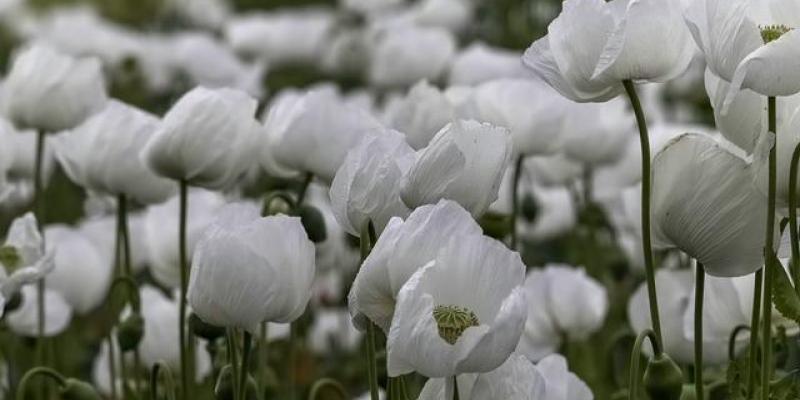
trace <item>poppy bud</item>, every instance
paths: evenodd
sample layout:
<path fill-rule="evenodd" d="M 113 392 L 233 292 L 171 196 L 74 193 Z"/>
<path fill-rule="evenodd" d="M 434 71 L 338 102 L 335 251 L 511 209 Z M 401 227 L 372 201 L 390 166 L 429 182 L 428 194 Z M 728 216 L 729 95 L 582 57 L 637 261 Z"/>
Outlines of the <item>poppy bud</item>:
<path fill-rule="evenodd" d="M 522 217 L 528 222 L 532 222 L 536 220 L 539 210 L 539 206 L 534 196 L 530 194 L 526 194 L 521 201 L 520 208 Z"/>
<path fill-rule="evenodd" d="M 62 389 L 61 387 L 60 394 L 61 398 L 65 400 L 100 400 L 101 398 L 94 388 L 90 384 L 73 378 L 67 378 Z"/>
<path fill-rule="evenodd" d="M 136 313 L 133 313 L 120 323 L 117 332 L 117 339 L 122 352 L 126 352 L 134 350 L 141 341 L 144 334 L 144 320 L 140 314 Z"/>
<path fill-rule="evenodd" d="M 194 335 L 205 339 L 209 341 L 213 341 L 225 335 L 225 328 L 209 324 L 204 321 L 194 313 L 191 313 L 189 320 L 189 327 Z"/>
<path fill-rule="evenodd" d="M 322 213 L 316 208 L 310 205 L 300 205 L 295 214 L 300 217 L 302 225 L 307 233 L 310 240 L 315 243 L 319 243 L 325 241 L 327 237 L 326 226 Z"/>
<path fill-rule="evenodd" d="M 648 364 L 643 377 L 645 389 L 650 398 L 654 400 L 678 400 L 682 398 L 683 382 L 683 375 L 681 370 L 673 360 L 663 353 L 649 360 Z"/>

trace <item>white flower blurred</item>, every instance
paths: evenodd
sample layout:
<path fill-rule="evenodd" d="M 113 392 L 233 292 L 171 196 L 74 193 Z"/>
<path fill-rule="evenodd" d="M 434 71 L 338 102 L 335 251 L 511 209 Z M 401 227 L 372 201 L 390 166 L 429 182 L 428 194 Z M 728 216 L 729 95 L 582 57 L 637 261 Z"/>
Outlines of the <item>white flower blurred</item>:
<path fill-rule="evenodd" d="M 414 148 L 418 150 L 427 146 L 433 137 L 446 125 L 455 119 L 455 109 L 446 96 L 437 88 L 431 85 L 426 81 L 421 81 L 412 86 L 405 96 L 387 104 L 385 112 L 385 119 L 387 124 L 405 134 L 407 142 Z"/>
<path fill-rule="evenodd" d="M 335 350 L 339 351 L 352 352 L 356 350 L 361 342 L 363 334 L 351 324 L 349 312 L 345 307 L 341 309 L 319 309 L 315 312 L 308 339 L 310 347 L 313 351 L 319 354 L 328 354 Z"/>
<path fill-rule="evenodd" d="M 460 51 L 452 61 L 448 75 L 448 84 L 453 85 L 474 85 L 497 79 L 510 78 L 522 78 L 532 74 L 525 69 L 520 60 L 521 53 L 501 48 L 492 47 L 482 42 L 476 41 Z"/>
<path fill-rule="evenodd" d="M 439 28 L 429 28 L 409 26 L 402 26 L 385 29 L 379 29 L 374 34 L 374 39 L 368 76 L 371 84 L 381 87 L 398 87 L 409 86 L 421 80 L 436 81 L 443 75 L 455 53 L 456 45 L 455 39 L 449 31 Z"/>
<path fill-rule="evenodd" d="M 21 287 L 22 302 L 20 306 L 6 315 L 5 320 L 12 332 L 18 335 L 29 337 L 39 337 L 38 298 L 37 288 L 34 284 Z M 44 306 L 45 312 L 43 325 L 44 329 L 43 333 L 45 337 L 52 337 L 58 335 L 67 329 L 72 318 L 72 308 L 57 291 L 45 287 L 44 294 Z"/>

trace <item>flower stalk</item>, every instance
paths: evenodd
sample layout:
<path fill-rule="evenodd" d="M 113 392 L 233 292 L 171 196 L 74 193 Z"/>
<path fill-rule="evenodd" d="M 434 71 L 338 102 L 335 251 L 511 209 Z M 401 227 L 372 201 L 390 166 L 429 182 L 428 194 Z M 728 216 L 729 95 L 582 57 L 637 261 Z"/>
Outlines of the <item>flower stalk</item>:
<path fill-rule="evenodd" d="M 367 354 L 367 372 L 370 390 L 370 396 L 371 400 L 379 400 L 379 396 L 377 376 L 376 349 L 376 326 L 372 321 L 368 321 L 367 326 L 366 338 Z M 362 226 L 360 234 L 360 245 L 361 259 L 362 263 L 366 259 L 370 252 L 373 244 L 374 232 L 371 222 L 368 219 Z"/>
<path fill-rule="evenodd" d="M 696 266 L 695 289 L 694 326 L 694 371 L 696 400 L 704 400 L 703 372 L 703 310 L 704 296 L 705 272 L 702 263 L 697 262 Z"/>
<path fill-rule="evenodd" d="M 772 278 L 772 272 L 771 263 L 774 258 L 774 226 L 776 202 L 776 183 L 777 158 L 776 154 L 777 140 L 776 144 L 770 149 L 769 158 L 768 206 L 765 251 L 765 264 L 763 277 L 764 297 L 762 307 L 763 320 L 762 343 L 761 386 L 763 400 L 769 400 L 769 386 L 771 375 L 771 336 Z M 776 109 L 776 97 L 768 95 L 768 131 L 777 136 Z"/>
<path fill-rule="evenodd" d="M 510 220 L 510 248 L 517 251 L 518 243 L 517 220 L 519 216 L 519 201 L 518 197 L 519 193 L 519 185 L 522 173 L 522 169 L 524 162 L 524 155 L 519 155 L 515 162 L 513 173 L 513 183 L 511 189 L 512 213 Z"/>
<path fill-rule="evenodd" d="M 797 204 L 797 198 L 796 194 L 798 174 L 798 163 L 800 160 L 800 142 L 795 148 L 792 155 L 790 167 L 789 190 L 788 196 L 789 218 L 789 222 L 791 249 L 791 257 L 790 270 L 793 282 L 800 282 L 800 243 L 798 243 Z M 800 296 L 800 285 L 795 285 L 795 289 Z"/>
<path fill-rule="evenodd" d="M 188 271 L 186 247 L 187 211 L 188 189 L 188 185 L 185 180 L 181 180 L 179 192 L 180 199 L 179 214 L 179 252 L 180 284 L 179 329 L 180 362 L 181 372 L 181 398 L 184 400 L 191 398 L 190 393 L 190 383 L 188 373 L 189 364 L 187 346 L 186 314 L 187 308 L 187 299 Z"/>

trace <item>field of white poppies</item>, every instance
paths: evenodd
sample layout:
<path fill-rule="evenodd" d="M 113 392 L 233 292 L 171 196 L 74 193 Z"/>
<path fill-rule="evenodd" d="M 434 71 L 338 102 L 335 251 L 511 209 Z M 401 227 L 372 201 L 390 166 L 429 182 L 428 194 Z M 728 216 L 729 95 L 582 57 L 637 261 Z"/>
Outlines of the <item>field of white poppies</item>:
<path fill-rule="evenodd" d="M 797 213 L 800 176 L 800 0 L 0 0 L 0 400 L 800 400 L 800 231 Z"/>

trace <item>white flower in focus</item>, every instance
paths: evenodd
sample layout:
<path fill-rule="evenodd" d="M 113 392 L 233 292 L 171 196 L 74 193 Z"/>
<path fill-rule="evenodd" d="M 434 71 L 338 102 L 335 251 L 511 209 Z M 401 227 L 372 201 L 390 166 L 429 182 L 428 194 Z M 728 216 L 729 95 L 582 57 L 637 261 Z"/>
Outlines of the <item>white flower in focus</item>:
<path fill-rule="evenodd" d="M 528 318 L 517 350 L 535 362 L 546 356 L 557 352 L 564 338 L 571 340 L 585 340 L 602 326 L 609 308 L 609 302 L 606 290 L 600 283 L 587 275 L 583 269 L 577 269 L 570 266 L 554 264 L 548 265 L 543 269 L 534 269 L 528 274 L 524 285 L 528 304 Z"/>
<path fill-rule="evenodd" d="M 395 102 L 389 104 L 386 110 L 386 124 L 404 133 L 409 144 L 415 149 L 420 149 L 426 147 L 438 131 L 456 118 L 455 109 L 446 96 L 437 88 L 431 85 L 426 81 L 420 81 L 409 90 L 406 96 Z"/>
<path fill-rule="evenodd" d="M 77 314 L 85 315 L 95 309 L 106 300 L 106 296 L 111 284 L 114 266 L 102 257 L 102 253 L 96 248 L 94 243 L 79 230 L 71 228 L 65 225 L 50 225 L 45 228 L 44 233 L 47 249 L 54 252 L 55 267 L 45 280 L 47 287 L 60 293 L 71 306 Z"/>
<path fill-rule="evenodd" d="M 124 195 L 141 203 L 157 203 L 165 200 L 175 189 L 174 183 L 151 172 L 139 159 L 138 153 L 158 127 L 159 121 L 157 117 L 136 108 L 111 99 L 103 110 L 90 117 L 77 127 L 53 137 L 52 141 L 57 158 L 71 180 L 88 189 L 114 195 Z"/>
<path fill-rule="evenodd" d="M 622 80 L 663 82 L 678 76 L 688 67 L 694 52 L 694 47 L 676 1 L 648 0 L 615 0 L 608 2 L 601 0 L 566 0 L 557 18 L 550 23 L 547 35 L 535 41 L 523 55 L 523 63 L 564 96 L 577 102 L 603 102 L 615 97 L 622 92 Z"/>
<path fill-rule="evenodd" d="M 177 287 L 180 283 L 179 248 L 178 242 L 179 224 L 179 196 L 175 196 L 161 204 L 150 206 L 145 213 L 144 222 L 145 241 L 150 260 L 149 269 L 154 278 L 159 284 L 169 287 Z M 195 246 L 201 235 L 212 221 L 216 212 L 225 204 L 225 200 L 219 193 L 198 189 L 190 189 L 188 193 L 186 252 L 190 264 Z"/>
<path fill-rule="evenodd" d="M 506 129 L 473 121 L 456 121 L 446 126 L 439 131 L 428 146 L 418 152 L 416 162 L 405 175 L 401 187 L 401 198 L 410 209 L 425 204 L 432 204 L 443 198 L 454 200 L 475 215 L 482 214 L 497 197 L 498 190 L 511 156 L 511 137 Z"/>
<path fill-rule="evenodd" d="M 752 165 L 725 149 L 712 139 L 701 134 L 684 134 L 673 140 L 654 158 L 652 195 L 653 245 L 655 249 L 662 250 L 677 248 L 703 263 L 709 275 L 728 277 L 746 275 L 762 267 L 765 226 L 767 222 L 765 213 L 767 198 L 755 186 Z"/>
<path fill-rule="evenodd" d="M 18 126 L 50 132 L 54 132 L 75 127 L 91 114 L 101 109 L 106 100 L 105 82 L 102 74 L 100 62 L 93 58 L 74 58 L 60 53 L 46 45 L 34 45 L 24 49 L 15 59 L 3 85 L 3 103 L 6 115 Z"/>
<path fill-rule="evenodd" d="M 372 221 L 379 236 L 392 216 L 405 217 L 411 212 L 400 199 L 400 182 L 405 172 L 409 169 L 415 158 L 414 150 L 407 144 L 403 135 L 397 131 L 387 130 L 380 133 L 363 138 L 360 144 L 349 152 L 333 180 L 330 191 L 331 206 L 336 219 L 345 231 L 355 236 L 360 236 L 362 226 L 368 221 Z"/>
<path fill-rule="evenodd" d="M 448 200 L 441 200 L 437 204 L 421 206 L 413 211 L 405 221 L 399 218 L 393 218 L 379 238 L 357 274 L 348 297 L 348 305 L 355 325 L 364 331 L 367 322 L 371 321 L 387 333 L 394 313 L 397 295 L 408 279 L 420 268 L 435 259 L 441 248 L 447 244 L 453 235 L 466 236 L 478 236 L 482 234 L 480 226 L 474 221 L 469 213 L 456 203 Z"/>
<path fill-rule="evenodd" d="M 231 89 L 209 89 L 202 87 L 197 87 L 180 98 L 164 117 L 161 127 L 151 137 L 141 152 L 141 156 L 146 165 L 159 175 L 176 180 L 186 180 L 190 185 L 218 189 L 230 184 L 242 174 L 255 161 L 254 156 L 255 146 L 258 140 L 258 123 L 255 117 L 257 102 L 245 93 Z"/>
<path fill-rule="evenodd" d="M 195 313 L 204 321 L 217 326 L 237 328 L 251 330 L 263 321 L 287 323 L 297 319 L 305 309 L 311 294 L 310 289 L 315 270 L 313 244 L 309 239 L 298 217 L 289 217 L 281 215 L 262 218 L 257 207 L 244 204 L 230 204 L 221 209 L 213 222 L 205 231 L 195 247 L 187 297 Z"/>
<path fill-rule="evenodd" d="M 440 249 L 435 259 L 416 271 L 402 287 L 397 297 L 397 305 L 387 339 L 387 372 L 389 376 L 397 376 L 415 371 L 429 377 L 452 377 L 463 373 L 488 372 L 502 365 L 515 349 L 523 329 L 527 312 L 523 284 L 525 267 L 518 253 L 511 251 L 500 242 L 481 235 L 464 235 L 452 234 L 449 243 Z"/>
<path fill-rule="evenodd" d="M 455 39 L 449 31 L 439 28 L 429 28 L 409 26 L 403 26 L 381 30 L 375 33 L 376 36 L 371 54 L 371 61 L 368 76 L 371 84 L 381 87 L 396 87 L 409 86 L 421 80 L 436 81 L 443 75 L 455 53 L 456 45 Z"/>
<path fill-rule="evenodd" d="M 19 307 L 5 315 L 5 320 L 12 333 L 26 337 L 39 337 L 38 298 L 38 291 L 36 286 L 28 285 L 21 288 L 22 301 Z M 44 294 L 44 304 L 45 312 L 43 325 L 44 329 L 43 333 L 45 337 L 52 337 L 58 335 L 67 329 L 72 318 L 72 308 L 57 291 L 45 287 Z"/>

